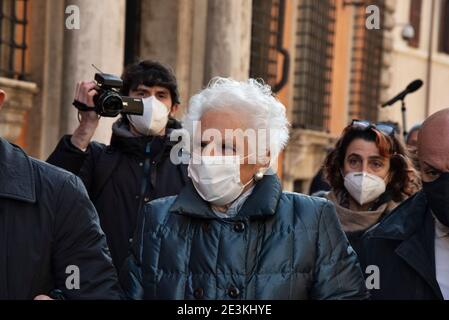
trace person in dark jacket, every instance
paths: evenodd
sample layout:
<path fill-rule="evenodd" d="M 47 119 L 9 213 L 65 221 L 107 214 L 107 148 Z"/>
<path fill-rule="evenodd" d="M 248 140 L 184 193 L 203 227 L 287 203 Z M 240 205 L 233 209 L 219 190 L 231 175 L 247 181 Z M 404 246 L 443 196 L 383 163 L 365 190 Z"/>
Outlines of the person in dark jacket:
<path fill-rule="evenodd" d="M 170 153 L 174 144 L 170 139 L 170 135 L 173 130 L 181 128 L 180 123 L 171 117 L 179 107 L 179 98 L 175 76 L 168 68 L 156 62 L 143 61 L 126 68 L 122 76 L 123 81 L 122 94 L 144 99 L 145 107 L 143 116 L 129 115 L 123 116 L 113 125 L 110 146 L 91 141 L 99 120 L 95 112 L 80 112 L 81 123 L 72 135 L 65 135 L 47 161 L 80 176 L 98 212 L 102 228 L 105 232 L 115 267 L 120 270 L 129 248 L 136 225 L 138 213 L 143 204 L 158 198 L 178 194 L 188 179 L 185 164 L 176 165 L 170 159 Z M 77 87 L 75 100 L 93 107 L 93 96 L 97 94 L 95 82 L 81 82 Z"/>
<path fill-rule="evenodd" d="M 313 178 L 309 189 L 309 195 L 313 195 L 317 193 L 320 194 L 323 192 L 327 192 L 330 191 L 331 187 L 328 183 L 328 182 L 325 181 L 323 172 L 323 168 L 322 166 Z"/>
<path fill-rule="evenodd" d="M 399 140 L 394 127 L 383 123 L 374 124 L 366 121 L 360 121 L 354 120 L 351 125 L 346 127 L 332 152 L 326 157 L 324 167 L 325 177 L 332 187 L 330 192 L 325 193 L 324 197 L 333 202 L 344 231 L 354 249 L 358 253 L 363 236 L 366 232 L 374 227 L 397 206 L 411 195 L 418 191 L 420 182 L 418 174 L 414 168 L 403 143 Z"/>
<path fill-rule="evenodd" d="M 117 276 L 111 260 L 105 237 L 100 227 L 97 214 L 81 181 L 75 175 L 29 157 L 18 147 L 0 137 L 0 300 L 18 299 L 22 300 L 31 299 L 44 295 L 67 299 L 118 299 L 120 293 Z M 0 109 L 5 96 L 4 92 L 0 90 Z"/>
<path fill-rule="evenodd" d="M 419 132 L 421 128 L 422 124 L 415 124 L 409 131 L 405 139 L 405 142 L 410 154 L 415 167 L 419 170 L 420 169 L 419 164 L 419 162 L 417 154 L 417 147 Z"/>
<path fill-rule="evenodd" d="M 188 170 L 191 180 L 179 195 L 155 200 L 146 205 L 138 225 L 132 251 L 121 272 L 120 279 L 126 297 L 133 299 L 362 299 L 368 297 L 364 281 L 356 256 L 339 225 L 334 206 L 328 200 L 282 191 L 280 180 L 274 172 L 276 158 L 288 141 L 288 124 L 285 114 L 285 108 L 271 93 L 270 87 L 251 79 L 245 82 L 238 82 L 230 79 L 216 78 L 209 86 L 191 99 L 185 122 L 193 146 Z"/>
<path fill-rule="evenodd" d="M 371 289 L 372 299 L 403 299 L 410 300 L 449 299 L 449 148 L 449 109 L 445 109 L 433 115 L 426 120 L 421 128 L 418 140 L 418 153 L 421 169 L 423 184 L 423 190 L 400 205 L 375 229 L 369 232 L 364 239 L 360 259 L 366 267 L 370 265 L 378 267 L 379 279 L 378 287 Z"/>
<path fill-rule="evenodd" d="M 405 142 L 408 149 L 413 152 L 416 152 L 418 141 L 419 132 L 421 128 L 422 124 L 416 124 L 411 128 L 407 134 L 406 139 L 405 137 Z"/>

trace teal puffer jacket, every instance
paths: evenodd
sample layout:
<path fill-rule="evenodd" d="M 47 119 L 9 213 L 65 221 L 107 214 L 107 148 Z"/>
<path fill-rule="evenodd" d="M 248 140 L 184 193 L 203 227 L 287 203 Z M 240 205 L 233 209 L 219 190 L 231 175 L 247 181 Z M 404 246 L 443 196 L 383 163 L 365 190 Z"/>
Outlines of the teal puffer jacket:
<path fill-rule="evenodd" d="M 127 298 L 132 299 L 365 299 L 367 295 L 363 276 L 357 258 L 339 224 L 333 205 L 327 200 L 282 191 L 279 179 L 274 175 L 268 175 L 258 182 L 236 217 L 228 219 L 220 219 L 211 210 L 207 202 L 201 199 L 190 182 L 178 196 L 162 198 L 149 203 L 142 214 L 134 239 L 131 252 L 121 272 L 120 279 Z"/>

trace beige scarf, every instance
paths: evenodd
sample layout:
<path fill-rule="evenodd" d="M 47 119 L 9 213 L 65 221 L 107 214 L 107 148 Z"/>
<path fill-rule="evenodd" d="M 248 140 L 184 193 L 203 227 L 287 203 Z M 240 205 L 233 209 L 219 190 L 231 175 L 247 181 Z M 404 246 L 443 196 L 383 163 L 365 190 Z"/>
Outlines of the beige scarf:
<path fill-rule="evenodd" d="M 338 198 L 333 191 L 326 194 L 326 198 L 330 201 L 335 205 L 337 214 L 344 231 L 347 232 L 353 232 L 360 231 L 368 229 L 377 223 L 385 213 L 389 212 L 395 208 L 398 204 L 392 201 L 391 201 L 380 206 L 377 210 L 373 211 L 354 211 L 340 205 L 341 201 Z"/>

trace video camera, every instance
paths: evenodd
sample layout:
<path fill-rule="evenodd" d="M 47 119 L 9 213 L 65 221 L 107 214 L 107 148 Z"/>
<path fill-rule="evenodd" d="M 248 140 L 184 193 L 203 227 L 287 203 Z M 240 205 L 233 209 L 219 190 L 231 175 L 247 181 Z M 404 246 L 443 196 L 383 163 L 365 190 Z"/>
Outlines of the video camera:
<path fill-rule="evenodd" d="M 95 78 L 98 88 L 97 87 L 98 95 L 93 96 L 94 105 L 94 109 L 76 100 L 72 104 L 80 111 L 94 111 L 101 116 L 106 117 L 115 117 L 121 113 L 124 114 L 128 114 L 143 115 L 143 103 L 141 99 L 120 95 L 119 91 L 122 87 L 123 83 L 122 79 L 114 75 L 102 73 L 96 73 Z"/>

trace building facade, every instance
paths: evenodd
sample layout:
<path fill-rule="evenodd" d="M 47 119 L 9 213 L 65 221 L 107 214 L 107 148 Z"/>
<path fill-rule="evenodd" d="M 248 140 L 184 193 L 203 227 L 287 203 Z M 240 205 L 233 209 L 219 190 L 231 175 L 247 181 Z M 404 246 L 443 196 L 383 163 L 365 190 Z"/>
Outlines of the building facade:
<path fill-rule="evenodd" d="M 449 95 L 446 90 L 449 79 L 449 0 L 408 0 L 406 1 L 398 1 L 394 15 L 395 22 L 393 49 L 390 58 L 391 63 L 390 85 L 388 91 L 388 96 L 393 96 L 405 88 L 407 84 L 416 79 L 421 79 L 424 83 L 421 89 L 405 99 L 407 110 L 406 129 L 421 122 L 432 113 L 449 106 Z M 381 115 L 384 119 L 394 119 L 402 124 L 400 102 L 393 106 L 382 110 Z M 402 37 L 404 23 L 413 25 L 415 36 L 409 40 Z"/>
<path fill-rule="evenodd" d="M 22 146 L 33 156 L 44 159 L 49 155 L 63 134 L 71 133 L 77 125 L 77 111 L 71 106 L 76 81 L 92 79 L 96 71 L 92 65 L 107 73 L 120 74 L 125 64 L 141 59 L 154 59 L 169 65 L 175 70 L 179 83 L 182 106 L 178 116 L 185 110 L 189 97 L 205 86 L 215 76 L 228 76 L 238 79 L 253 77 L 262 79 L 270 85 L 287 108 L 291 127 L 291 140 L 278 165 L 285 189 L 306 192 L 314 175 L 320 167 L 328 149 L 352 118 L 401 122 L 400 106 L 381 109 L 379 105 L 416 78 L 424 79 L 425 88 L 407 98 L 409 126 L 440 108 L 449 106 L 449 97 L 444 89 L 449 80 L 449 0 L 418 1 L 414 0 L 272 0 L 95 0 L 5 0 L 1 2 L 0 35 L 0 86 L 8 95 L 4 110 L 0 114 L 0 135 Z M 94 139 L 108 143 L 112 119 L 103 119 Z M 417 39 L 402 40 L 401 33 L 406 24 L 413 24 Z M 79 28 L 70 28 L 77 11 L 79 9 Z"/>

